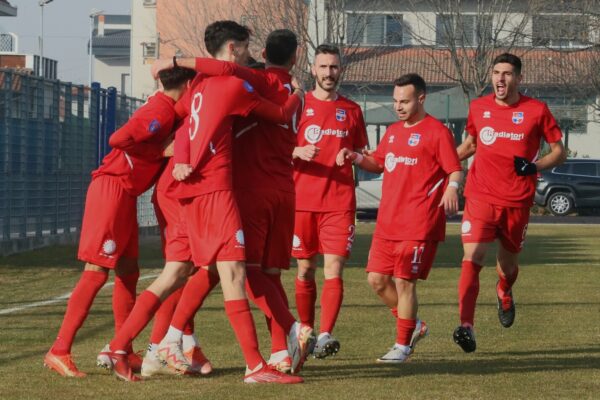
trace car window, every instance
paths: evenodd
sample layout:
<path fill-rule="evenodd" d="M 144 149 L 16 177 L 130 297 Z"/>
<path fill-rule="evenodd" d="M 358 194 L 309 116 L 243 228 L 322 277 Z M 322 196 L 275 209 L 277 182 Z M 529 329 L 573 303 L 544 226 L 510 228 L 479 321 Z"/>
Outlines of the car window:
<path fill-rule="evenodd" d="M 565 174 L 570 172 L 571 168 L 571 164 L 563 164 L 554 168 L 553 172 L 561 174 Z"/>
<path fill-rule="evenodd" d="M 597 176 L 597 171 L 596 164 L 594 163 L 573 163 L 572 166 L 571 173 L 575 175 L 586 176 Z"/>

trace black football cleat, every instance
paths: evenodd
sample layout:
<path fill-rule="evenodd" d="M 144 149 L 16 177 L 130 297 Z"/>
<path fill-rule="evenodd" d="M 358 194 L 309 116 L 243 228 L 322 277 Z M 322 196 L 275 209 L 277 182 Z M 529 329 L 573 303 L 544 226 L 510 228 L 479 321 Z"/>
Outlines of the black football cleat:
<path fill-rule="evenodd" d="M 471 328 L 463 326 L 459 326 L 454 330 L 453 336 L 454 342 L 460 346 L 464 352 L 468 353 L 476 351 L 476 344 L 474 332 Z"/>
<path fill-rule="evenodd" d="M 508 328 L 512 326 L 514 322 L 515 318 L 515 305 L 512 294 L 512 290 L 505 293 L 504 300 L 498 296 L 498 290 L 499 280 L 496 286 L 497 295 L 497 299 L 498 317 L 500 322 L 503 327 Z M 507 308 L 505 304 L 509 304 Z"/>

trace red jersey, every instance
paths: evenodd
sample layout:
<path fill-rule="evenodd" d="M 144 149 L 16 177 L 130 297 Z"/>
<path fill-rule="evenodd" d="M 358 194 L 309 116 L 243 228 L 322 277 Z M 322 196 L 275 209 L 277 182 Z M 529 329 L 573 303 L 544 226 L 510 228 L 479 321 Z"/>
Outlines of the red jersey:
<path fill-rule="evenodd" d="M 292 155 L 296 142 L 296 138 L 298 115 L 294 114 L 293 119 L 286 124 L 275 124 L 262 119 L 251 116 L 247 118 L 238 118 L 234 124 L 234 142 L 233 153 L 234 157 L 233 176 L 234 187 L 250 190 L 275 189 L 291 193 L 295 193 L 293 177 Z M 283 104 L 292 92 L 291 77 L 287 70 L 279 68 L 269 68 L 264 71 L 259 71 L 266 84 L 255 86 L 261 95 L 277 104 Z M 254 81 L 250 82 L 254 85 Z"/>
<path fill-rule="evenodd" d="M 183 126 L 188 129 L 190 145 L 190 163 L 193 169 L 192 175 L 183 182 L 176 182 L 171 188 L 175 197 L 182 198 L 187 198 L 222 190 L 232 190 L 231 172 L 232 156 L 232 125 L 234 116 L 246 116 L 260 103 L 260 99 L 256 94 L 254 88 L 247 82 L 234 77 L 224 76 L 207 78 L 198 77 L 189 91 L 190 105 L 189 117 Z M 180 139 L 188 140 L 177 135 L 176 139 L 175 158 L 178 158 L 177 149 L 181 148 L 176 144 Z"/>
<path fill-rule="evenodd" d="M 374 235 L 387 240 L 408 240 L 441 241 L 445 239 L 445 224 L 446 220 L 444 210 L 439 204 L 447 185 L 447 177 L 450 173 L 462 170 L 455 147 L 455 143 L 451 132 L 440 122 L 431 116 L 427 115 L 422 121 L 410 128 L 404 127 L 404 121 L 399 121 L 389 127 L 373 155 L 379 164 L 384 165 L 382 195 Z"/>
<path fill-rule="evenodd" d="M 333 101 L 324 101 L 317 99 L 312 92 L 306 94 L 304 108 L 298 128 L 297 145 L 301 147 L 312 143 L 321 150 L 315 159 L 309 162 L 298 159 L 294 160 L 294 177 L 296 193 L 296 210 L 322 212 L 352 210 L 356 209 L 355 186 L 352 165 L 348 163 L 341 167 L 337 166 L 335 161 L 338 153 L 342 148 L 357 149 L 365 147 L 368 143 L 362 112 L 358 104 L 340 95 Z"/>
<path fill-rule="evenodd" d="M 536 181 L 536 176 L 518 176 L 514 169 L 514 155 L 533 161 L 537 158 L 542 138 L 549 143 L 559 142 L 562 136 L 560 129 L 545 103 L 520 94 L 519 102 L 509 106 L 502 106 L 496 103 L 494 93 L 471 101 L 466 129 L 467 133 L 476 138 L 477 143 L 475 159 L 468 173 L 465 193 L 466 197 L 506 207 L 528 207 L 532 205 Z"/>
<path fill-rule="evenodd" d="M 118 177 L 125 190 L 133 196 L 137 196 L 145 192 L 154 184 L 165 164 L 165 160 L 162 155 L 163 145 L 171 133 L 175 116 L 174 105 L 174 100 L 161 92 L 149 97 L 147 102 L 134 113 L 127 123 L 111 135 L 109 143 L 113 148 L 110 153 L 105 156 L 99 168 L 92 172 L 92 176 L 109 175 Z"/>

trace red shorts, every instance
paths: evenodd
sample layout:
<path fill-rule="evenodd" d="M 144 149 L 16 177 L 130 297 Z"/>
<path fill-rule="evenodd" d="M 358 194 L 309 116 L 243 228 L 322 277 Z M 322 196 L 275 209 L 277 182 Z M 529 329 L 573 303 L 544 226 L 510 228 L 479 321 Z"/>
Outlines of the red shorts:
<path fill-rule="evenodd" d="M 211 265 L 218 261 L 245 261 L 245 246 L 244 233 L 236 202 L 232 191 L 217 191 L 182 201 L 183 211 L 178 230 L 186 233 L 189 240 L 192 260 L 196 266 L 204 266 Z"/>
<path fill-rule="evenodd" d="M 78 258 L 85 262 L 107 268 L 113 269 L 120 258 L 138 259 L 138 251 L 137 198 L 125 191 L 118 178 L 106 175 L 101 175 L 92 179 L 87 191 L 84 215 L 82 223 L 78 254 Z"/>
<path fill-rule="evenodd" d="M 419 279 L 426 280 L 432 267 L 437 249 L 438 241 L 411 241 L 407 240 L 403 241 L 388 240 L 374 236 L 368 257 L 367 272 L 373 272 L 385 275 L 391 275 L 397 278 L 409 280 Z"/>
<path fill-rule="evenodd" d="M 191 252 L 186 229 L 179 229 L 179 224 L 183 217 L 183 209 L 179 200 L 169 197 L 162 191 L 155 190 L 152 198 L 156 215 L 160 230 L 164 256 L 166 261 L 191 261 Z"/>
<path fill-rule="evenodd" d="M 507 207 L 467 198 L 461 228 L 462 243 L 482 243 L 493 242 L 497 237 L 505 249 L 513 253 L 518 253 L 522 250 L 528 226 L 530 207 Z"/>
<path fill-rule="evenodd" d="M 319 212 L 305 211 L 296 211 L 292 254 L 295 258 L 302 259 L 308 259 L 319 253 L 336 255 L 348 258 L 354 241 L 355 233 L 355 211 L 349 211 Z"/>
<path fill-rule="evenodd" d="M 235 193 L 246 239 L 246 265 L 262 266 L 264 268 L 272 268 L 289 269 L 292 246 L 292 242 L 294 226 L 295 194 L 276 190 L 264 191 L 266 190 L 257 191 L 237 190 Z"/>

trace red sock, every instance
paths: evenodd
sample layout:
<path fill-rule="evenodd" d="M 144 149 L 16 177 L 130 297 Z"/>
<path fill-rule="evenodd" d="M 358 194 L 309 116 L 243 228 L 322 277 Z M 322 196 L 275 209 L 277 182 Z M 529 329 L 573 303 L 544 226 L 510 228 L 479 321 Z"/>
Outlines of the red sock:
<path fill-rule="evenodd" d="M 190 335 L 194 334 L 194 321 L 193 316 L 186 324 L 184 327 L 182 331 L 184 335 Z"/>
<path fill-rule="evenodd" d="M 255 368 L 264 361 L 259 351 L 256 330 L 248 302 L 246 299 L 225 301 L 225 310 L 243 353 L 247 366 L 251 369 Z"/>
<path fill-rule="evenodd" d="M 214 274 L 203 268 L 199 268 L 197 272 L 190 278 L 184 287 L 181 297 L 174 313 L 171 325 L 177 329 L 183 331 L 188 321 L 192 320 L 200 307 L 202 306 L 203 302 L 213 289 L 220 281 L 218 275 Z"/>
<path fill-rule="evenodd" d="M 296 321 L 281 297 L 276 287 L 261 269 L 260 267 L 246 267 L 246 289 L 249 297 L 261 310 L 267 317 L 274 319 L 287 333 Z"/>
<path fill-rule="evenodd" d="M 120 276 L 116 275 L 114 284 L 112 301 L 115 327 L 115 333 L 118 332 L 133 308 L 136 298 L 136 287 L 139 276 L 139 271 L 126 275 Z"/>
<path fill-rule="evenodd" d="M 397 334 L 396 343 L 407 346 L 410 345 L 411 338 L 415 328 L 416 328 L 416 319 L 404 319 L 398 318 L 396 323 L 397 329 Z"/>
<path fill-rule="evenodd" d="M 278 324 L 266 316 L 267 325 L 271 334 L 271 355 L 280 351 L 287 350 L 287 332 Z M 287 296 L 282 284 L 280 274 L 265 274 L 276 288 L 284 302 L 285 306 L 289 309 L 289 304 Z"/>
<path fill-rule="evenodd" d="M 320 329 L 320 333 L 327 332 L 332 333 L 336 321 L 342 304 L 343 296 L 343 280 L 340 278 L 334 278 L 330 279 L 326 279 L 323 286 L 321 298 L 321 310 Z"/>
<path fill-rule="evenodd" d="M 80 279 L 77 283 L 69 299 L 63 321 L 57 337 L 51 349 L 52 353 L 58 355 L 65 355 L 70 353 L 73 341 L 77 332 L 82 325 L 86 318 L 92 305 L 94 299 L 99 291 L 107 281 L 108 275 L 106 272 L 91 271 L 84 271 Z"/>
<path fill-rule="evenodd" d="M 459 313 L 461 324 L 467 324 L 474 325 L 474 318 L 476 302 L 479 290 L 479 274 L 482 268 L 482 266 L 470 261 L 462 261 L 461 273 L 458 287 L 459 297 Z"/>
<path fill-rule="evenodd" d="M 391 309 L 390 310 L 393 316 L 397 319 L 398 317 L 398 312 L 396 307 Z"/>
<path fill-rule="evenodd" d="M 297 312 L 301 322 L 314 328 L 315 312 L 315 308 L 317 293 L 317 288 L 315 280 L 301 280 L 296 277 L 295 284 L 295 296 Z"/>
<path fill-rule="evenodd" d="M 144 290 L 137 299 L 134 307 L 125 322 L 110 343 L 111 351 L 124 350 L 131 348 L 132 342 L 151 320 L 155 313 L 159 308 L 161 304 L 160 298 L 150 291 Z"/>
<path fill-rule="evenodd" d="M 150 343 L 157 344 L 163 339 L 167 332 L 183 290 L 183 287 L 181 287 L 166 298 L 157 311 L 154 317 L 154 321 L 150 338 Z"/>
<path fill-rule="evenodd" d="M 499 275 L 499 283 L 498 288 L 501 292 L 499 294 L 502 299 L 503 295 L 503 294 L 511 290 L 512 287 L 517 279 L 519 271 L 520 270 L 517 266 L 515 270 L 510 276 L 506 275 Z"/>

